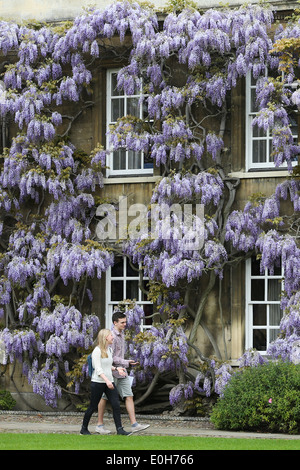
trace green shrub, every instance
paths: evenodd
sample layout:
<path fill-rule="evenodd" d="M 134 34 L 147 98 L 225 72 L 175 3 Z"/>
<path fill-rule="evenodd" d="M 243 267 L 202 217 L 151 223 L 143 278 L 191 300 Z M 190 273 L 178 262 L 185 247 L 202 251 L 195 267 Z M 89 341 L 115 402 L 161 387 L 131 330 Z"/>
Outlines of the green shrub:
<path fill-rule="evenodd" d="M 0 410 L 12 410 L 16 404 L 16 402 L 9 391 L 1 390 L 0 391 Z"/>
<path fill-rule="evenodd" d="M 259 366 L 242 369 L 235 373 L 224 391 L 224 395 L 219 398 L 211 413 L 211 420 L 216 427 L 220 429 L 287 433 L 292 434 L 300 433 L 300 364 L 296 365 L 292 363 L 282 362 L 271 362 Z"/>

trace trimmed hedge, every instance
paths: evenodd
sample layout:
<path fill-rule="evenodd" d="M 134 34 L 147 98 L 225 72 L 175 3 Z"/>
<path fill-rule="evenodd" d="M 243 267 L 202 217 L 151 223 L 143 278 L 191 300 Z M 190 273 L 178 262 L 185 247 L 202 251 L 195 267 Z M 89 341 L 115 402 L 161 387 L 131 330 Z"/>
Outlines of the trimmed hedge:
<path fill-rule="evenodd" d="M 9 391 L 1 390 L 0 391 L 0 410 L 12 410 L 16 404 L 16 402 Z"/>
<path fill-rule="evenodd" d="M 212 411 L 211 420 L 217 429 L 232 430 L 242 430 L 268 432 L 274 432 L 294 434 L 300 433 L 300 364 L 295 364 L 288 362 L 271 362 L 255 367 L 251 367 L 239 370 L 232 377 L 229 383 L 225 388 L 223 396 L 219 398 Z"/>

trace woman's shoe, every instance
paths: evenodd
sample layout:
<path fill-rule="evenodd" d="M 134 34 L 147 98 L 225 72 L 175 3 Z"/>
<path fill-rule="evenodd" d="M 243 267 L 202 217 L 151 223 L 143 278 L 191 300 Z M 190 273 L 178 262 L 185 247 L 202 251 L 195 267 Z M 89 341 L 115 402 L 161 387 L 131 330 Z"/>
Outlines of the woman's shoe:
<path fill-rule="evenodd" d="M 83 427 L 82 426 L 80 433 L 80 435 L 91 435 L 91 434 L 88 430 L 87 428 Z"/>
<path fill-rule="evenodd" d="M 120 435 L 124 435 L 129 436 L 133 433 L 125 431 L 123 428 L 124 427 L 121 427 L 117 429 L 117 434 Z"/>

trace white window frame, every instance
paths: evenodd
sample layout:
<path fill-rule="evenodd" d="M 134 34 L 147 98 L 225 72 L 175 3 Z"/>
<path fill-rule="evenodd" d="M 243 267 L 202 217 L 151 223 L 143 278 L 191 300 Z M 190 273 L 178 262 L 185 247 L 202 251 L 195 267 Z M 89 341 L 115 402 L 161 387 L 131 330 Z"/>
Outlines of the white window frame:
<path fill-rule="evenodd" d="M 127 281 L 139 281 L 139 273 L 135 276 L 127 276 L 126 255 L 123 258 L 123 276 L 112 276 L 112 269 L 111 267 L 107 270 L 106 275 L 106 316 L 105 318 L 106 328 L 111 329 L 112 325 L 112 315 L 120 301 L 115 301 L 111 300 L 111 281 L 123 281 L 123 296 L 126 301 L 126 285 Z M 138 289 L 138 299 L 136 299 L 136 304 L 141 306 L 146 305 L 154 305 L 151 301 L 142 300 L 143 293 L 139 287 Z M 147 325 L 142 322 L 141 327 L 141 331 L 151 328 L 151 325 Z M 143 277 L 143 280 L 148 280 L 148 277 Z"/>
<path fill-rule="evenodd" d="M 272 170 L 280 169 L 275 167 L 273 162 L 269 160 L 271 147 L 272 147 L 272 132 L 268 129 L 265 134 L 258 137 L 254 137 L 253 132 L 253 126 L 252 124 L 253 120 L 257 114 L 257 112 L 252 110 L 251 106 L 252 102 L 252 93 L 256 88 L 256 84 L 252 77 L 251 71 L 247 73 L 246 80 L 246 127 L 245 131 L 246 143 L 246 171 L 253 170 Z M 266 162 L 253 162 L 253 143 L 256 141 L 266 141 Z M 281 169 L 287 169 L 287 164 L 285 163 L 279 168 Z M 292 137 L 297 141 L 298 139 L 298 134 Z M 297 165 L 297 160 L 291 164 L 293 165 Z M 266 70 L 265 76 L 267 76 L 267 68 Z M 263 133 L 262 128 L 259 132 Z M 255 129 L 258 129 L 257 125 Z M 295 109 L 295 113 L 297 112 Z"/>
<path fill-rule="evenodd" d="M 254 347 L 253 340 L 253 336 L 254 330 L 266 330 L 266 349 L 261 350 L 257 349 L 262 355 L 266 355 L 269 344 L 275 339 L 272 335 L 276 330 L 279 334 L 279 326 L 282 315 L 282 311 L 278 325 L 272 325 L 270 321 L 270 305 L 280 305 L 280 299 L 276 300 L 267 300 L 268 290 L 268 280 L 278 280 L 281 284 L 281 292 L 284 288 L 284 274 L 282 269 L 280 274 L 269 275 L 267 268 L 263 275 L 255 275 L 251 273 L 251 258 L 246 261 L 246 274 L 245 278 L 246 282 L 246 304 L 245 327 L 245 349 L 247 350 Z M 254 278 L 262 281 L 264 284 L 265 300 L 251 300 L 251 282 Z M 266 320 L 265 324 L 254 325 L 253 318 L 253 305 L 266 305 Z"/>
<path fill-rule="evenodd" d="M 132 95 L 127 95 L 123 90 L 119 96 L 113 96 L 112 91 L 112 75 L 118 73 L 120 69 L 109 69 L 107 70 L 106 113 L 106 133 L 107 137 L 108 147 L 111 151 L 107 157 L 107 177 L 114 176 L 153 175 L 153 164 L 151 168 L 144 168 L 144 156 L 143 152 L 140 152 L 141 164 L 141 169 L 128 169 L 129 153 L 126 149 L 125 161 L 126 159 L 125 169 L 113 169 L 113 151 L 110 146 L 109 141 L 110 125 L 115 123 L 117 121 L 112 121 L 112 101 L 115 99 L 124 99 L 124 116 L 128 115 L 127 114 L 127 109 L 128 99 L 135 98 L 141 98 L 143 95 L 141 89 L 141 93 Z M 140 102 L 139 111 L 139 118 L 143 119 L 143 106 Z"/>

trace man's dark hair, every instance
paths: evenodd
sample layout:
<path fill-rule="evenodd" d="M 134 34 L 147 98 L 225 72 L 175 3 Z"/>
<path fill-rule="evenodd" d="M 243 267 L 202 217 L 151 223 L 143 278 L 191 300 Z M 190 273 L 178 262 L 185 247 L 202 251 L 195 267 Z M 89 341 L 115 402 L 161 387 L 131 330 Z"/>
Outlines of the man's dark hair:
<path fill-rule="evenodd" d="M 125 317 L 126 319 L 126 314 L 124 312 L 120 311 L 115 311 L 112 316 L 112 322 L 115 323 L 113 322 L 118 322 L 118 320 Z"/>

